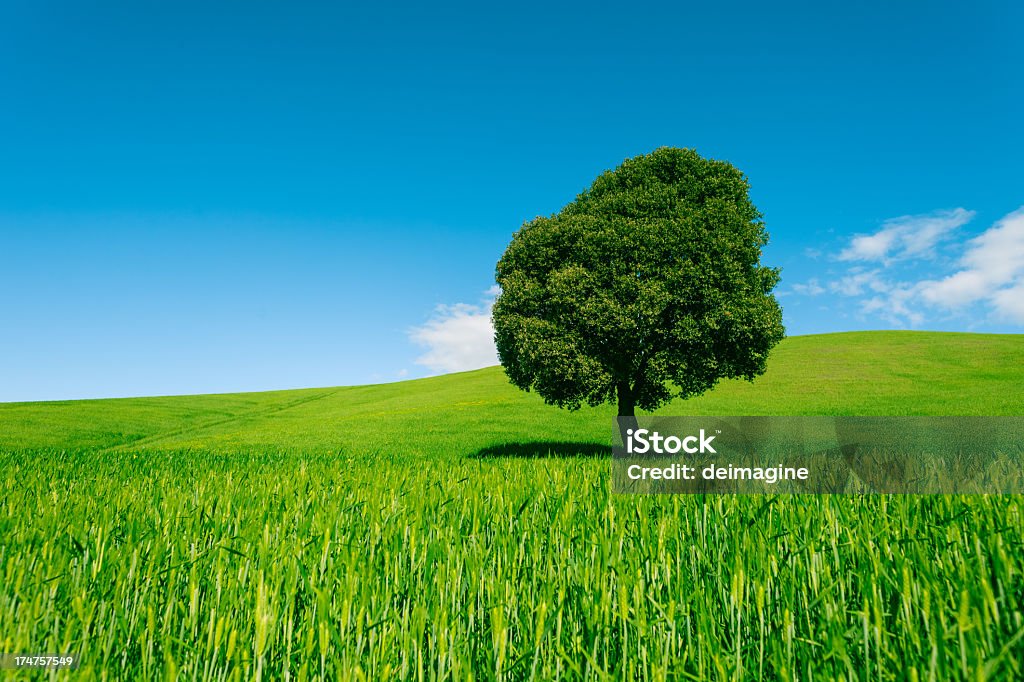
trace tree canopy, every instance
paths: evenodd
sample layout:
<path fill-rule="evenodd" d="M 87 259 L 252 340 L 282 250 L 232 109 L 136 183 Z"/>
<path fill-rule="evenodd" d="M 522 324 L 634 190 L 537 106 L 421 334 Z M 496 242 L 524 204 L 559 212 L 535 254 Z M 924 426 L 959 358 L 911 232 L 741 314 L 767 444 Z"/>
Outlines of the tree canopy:
<path fill-rule="evenodd" d="M 518 230 L 495 268 L 501 290 L 493 309 L 496 346 L 509 380 L 520 389 L 536 391 L 546 402 L 570 409 L 617 400 L 620 416 L 633 416 L 636 408 L 652 410 L 675 396 L 686 398 L 702 394 L 724 378 L 753 379 L 765 371 L 769 350 L 784 337 L 780 306 L 771 292 L 779 280 L 779 270 L 760 265 L 761 251 L 769 239 L 760 214 L 749 198 L 747 178 L 730 163 L 702 158 L 694 150 L 665 147 L 628 160 L 614 170 L 604 173 L 557 214 L 528 221 Z"/>

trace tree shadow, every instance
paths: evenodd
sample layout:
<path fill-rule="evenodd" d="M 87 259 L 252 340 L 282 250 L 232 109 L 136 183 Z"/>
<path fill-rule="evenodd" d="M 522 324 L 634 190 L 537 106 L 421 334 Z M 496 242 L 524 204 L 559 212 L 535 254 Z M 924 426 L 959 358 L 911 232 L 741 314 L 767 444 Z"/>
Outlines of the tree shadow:
<path fill-rule="evenodd" d="M 613 454 L 610 445 L 588 442 L 535 441 L 537 442 L 516 442 L 497 444 L 486 446 L 469 455 L 469 459 L 512 458 L 530 459 L 541 458 L 608 458 Z"/>

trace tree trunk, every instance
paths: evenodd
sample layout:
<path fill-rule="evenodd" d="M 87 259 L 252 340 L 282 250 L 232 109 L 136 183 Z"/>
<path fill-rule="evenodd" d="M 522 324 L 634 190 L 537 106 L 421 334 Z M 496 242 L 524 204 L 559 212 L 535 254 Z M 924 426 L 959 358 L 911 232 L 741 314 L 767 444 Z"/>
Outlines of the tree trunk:
<path fill-rule="evenodd" d="M 617 385 L 618 411 L 618 423 L 621 442 L 623 448 L 625 448 L 630 430 L 634 431 L 638 428 L 638 424 L 635 414 L 635 397 L 628 383 L 623 382 Z"/>
<path fill-rule="evenodd" d="M 627 383 L 620 383 L 617 387 L 618 409 L 618 417 L 635 417 L 635 398 Z"/>

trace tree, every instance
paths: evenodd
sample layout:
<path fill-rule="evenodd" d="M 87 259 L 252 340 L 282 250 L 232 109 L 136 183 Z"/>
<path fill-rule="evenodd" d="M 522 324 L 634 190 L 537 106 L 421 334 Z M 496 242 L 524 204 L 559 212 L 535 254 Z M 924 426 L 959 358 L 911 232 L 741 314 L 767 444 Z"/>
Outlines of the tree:
<path fill-rule="evenodd" d="M 687 398 L 706 392 L 722 378 L 753 378 L 764 373 L 769 352 L 784 336 L 780 306 L 771 292 L 779 280 L 779 270 L 760 265 L 761 249 L 769 240 L 760 214 L 748 197 L 748 182 L 743 174 L 728 162 L 705 159 L 692 150 L 663 147 L 649 154 L 629 159 L 613 171 L 605 172 L 557 214 L 527 221 L 513 238 L 495 269 L 501 291 L 493 307 L 496 346 L 510 382 L 526 391 L 535 390 L 547 403 L 570 409 L 617 401 L 619 416 L 634 418 L 636 409 L 653 410 L 675 396 Z"/>

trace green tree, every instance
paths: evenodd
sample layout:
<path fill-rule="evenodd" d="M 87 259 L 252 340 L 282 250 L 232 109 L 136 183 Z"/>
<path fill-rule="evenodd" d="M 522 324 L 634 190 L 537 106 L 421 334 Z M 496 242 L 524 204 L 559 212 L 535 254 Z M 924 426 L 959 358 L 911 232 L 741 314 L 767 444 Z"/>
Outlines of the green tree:
<path fill-rule="evenodd" d="M 749 198 L 747 178 L 728 162 L 704 159 L 693 150 L 663 147 L 604 173 L 560 213 L 527 221 L 515 235 L 495 269 L 501 290 L 493 309 L 496 346 L 510 382 L 524 390 L 534 390 L 548 403 L 571 409 L 617 401 L 619 416 L 634 417 L 636 409 L 652 410 L 674 397 L 690 398 L 711 389 L 721 378 L 753 379 L 764 372 L 769 351 L 784 337 L 780 306 L 771 292 L 779 280 L 779 270 L 760 265 L 761 251 L 768 239 L 760 214 Z"/>

